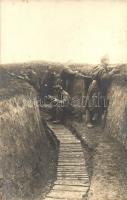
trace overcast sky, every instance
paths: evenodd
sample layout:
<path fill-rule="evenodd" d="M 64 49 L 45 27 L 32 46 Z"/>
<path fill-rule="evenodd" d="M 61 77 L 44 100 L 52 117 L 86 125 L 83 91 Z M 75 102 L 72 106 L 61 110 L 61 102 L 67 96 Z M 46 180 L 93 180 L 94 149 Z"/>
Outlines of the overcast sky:
<path fill-rule="evenodd" d="M 63 62 L 69 62 L 98 63 L 101 56 L 105 54 L 109 54 L 112 63 L 127 63 L 127 1 L 106 1 L 108 0 L 101 1 L 97 0 L 93 1 L 82 0 L 78 1 L 70 0 L 66 1 L 62 0 L 57 1 L 53 0 L 42 0 L 38 1 L 32 0 L 28 3 L 20 0 L 1 0 L 1 54 L 0 59 L 2 64 L 3 63 L 22 62 L 34 60 L 45 60 Z"/>

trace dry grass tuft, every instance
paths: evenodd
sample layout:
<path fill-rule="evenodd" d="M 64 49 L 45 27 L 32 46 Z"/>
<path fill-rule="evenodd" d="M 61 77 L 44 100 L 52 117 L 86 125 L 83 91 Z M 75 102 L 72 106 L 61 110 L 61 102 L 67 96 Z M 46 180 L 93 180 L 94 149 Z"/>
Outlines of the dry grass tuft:
<path fill-rule="evenodd" d="M 122 79 L 119 83 L 116 81 L 113 82 L 109 91 L 108 97 L 110 103 L 109 104 L 107 120 L 107 127 L 106 127 L 108 132 L 114 137 L 115 137 L 124 144 L 127 149 L 127 84 L 122 82 Z"/>
<path fill-rule="evenodd" d="M 46 134 L 46 131 L 42 123 L 38 106 L 36 97 L 36 93 L 30 85 L 26 94 L 19 93 L 14 95 L 12 91 L 12 93 L 12 97 L 8 98 L 3 98 L 0 102 L 0 143 L 1 161 L 1 165 L 2 171 L 0 179 L 3 188 L 2 190 L 6 199 L 30 199 L 39 192 L 43 192 L 42 188 L 46 185 L 49 175 L 50 170 L 49 167 L 52 159 L 51 150 L 53 151 Z M 24 85 L 20 83 L 19 91 Z M 9 88 L 8 93 L 10 93 L 11 91 Z M 8 95 L 11 96 L 11 94 Z"/>

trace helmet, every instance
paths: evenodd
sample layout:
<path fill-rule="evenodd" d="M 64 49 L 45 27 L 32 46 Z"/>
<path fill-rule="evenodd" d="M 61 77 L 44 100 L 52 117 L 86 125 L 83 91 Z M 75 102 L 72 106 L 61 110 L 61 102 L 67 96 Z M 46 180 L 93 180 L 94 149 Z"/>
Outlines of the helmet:
<path fill-rule="evenodd" d="M 110 60 L 108 55 L 104 55 L 101 59 L 101 63 L 104 64 L 109 64 L 109 60 Z"/>

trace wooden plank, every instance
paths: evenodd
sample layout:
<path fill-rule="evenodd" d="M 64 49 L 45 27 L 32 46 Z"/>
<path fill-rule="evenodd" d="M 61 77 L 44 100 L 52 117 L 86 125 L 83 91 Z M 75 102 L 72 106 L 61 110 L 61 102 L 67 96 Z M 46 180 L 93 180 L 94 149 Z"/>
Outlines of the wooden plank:
<path fill-rule="evenodd" d="M 56 191 L 56 192 L 52 190 L 50 193 L 51 194 L 46 197 L 49 197 L 58 198 L 58 197 L 63 198 L 67 199 L 65 198 L 70 198 L 74 200 L 78 198 L 79 199 L 83 198 L 81 197 L 86 193 L 84 192 L 75 192 L 71 191 L 73 192 L 67 191 L 63 191 L 65 192 L 60 191 Z"/>
<path fill-rule="evenodd" d="M 56 135 L 60 142 L 59 151 L 58 161 L 57 172 L 57 180 L 55 181 L 54 186 L 48 195 L 47 194 L 46 200 L 58 200 L 62 199 L 67 200 L 80 200 L 82 199 L 82 195 L 86 194 L 86 193 L 89 188 L 89 178 L 86 172 L 86 170 L 84 156 L 82 149 L 81 142 L 67 129 L 62 125 L 55 125 L 51 124 L 49 125 L 51 129 Z"/>
<path fill-rule="evenodd" d="M 56 190 L 67 191 L 65 190 L 70 191 L 80 191 L 84 192 L 86 188 L 84 187 L 70 186 L 67 187 L 66 185 L 55 185 L 53 188 L 53 190 Z"/>

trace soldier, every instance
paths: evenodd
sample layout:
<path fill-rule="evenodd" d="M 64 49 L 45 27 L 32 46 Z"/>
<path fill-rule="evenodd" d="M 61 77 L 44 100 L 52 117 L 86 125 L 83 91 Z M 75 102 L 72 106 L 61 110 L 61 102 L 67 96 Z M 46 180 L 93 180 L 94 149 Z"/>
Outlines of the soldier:
<path fill-rule="evenodd" d="M 112 69 L 109 69 L 108 64 L 109 66 L 109 58 L 108 56 L 104 56 L 101 60 L 101 65 L 94 68 L 92 72 L 92 81 L 88 89 L 88 92 L 86 100 L 86 120 L 87 126 L 88 128 L 92 128 L 94 125 L 93 121 L 94 122 L 96 123 L 105 118 L 105 116 L 108 104 L 107 95 L 107 90 L 109 86 L 109 84 L 114 74 L 118 73 L 119 71 L 120 70 L 116 68 Z"/>
<path fill-rule="evenodd" d="M 67 67 L 63 69 L 61 73 L 62 85 L 63 89 L 65 90 L 70 94 L 71 94 L 73 87 L 74 78 L 77 77 L 84 77 L 82 74 L 77 71 L 74 71 L 72 70 L 68 67 Z"/>
<path fill-rule="evenodd" d="M 53 86 L 55 85 L 56 79 L 56 74 L 55 72 L 50 70 L 50 68 L 46 70 L 44 75 L 41 79 L 40 77 L 40 91 L 41 99 L 42 103 L 44 103 L 48 95 L 53 95 Z"/>
<path fill-rule="evenodd" d="M 51 113 L 52 115 L 52 119 L 54 123 L 59 123 L 63 121 L 65 117 L 66 113 L 67 114 L 69 110 L 70 101 L 70 97 L 68 93 L 64 90 L 63 90 L 62 86 L 58 85 L 57 85 L 55 86 L 54 87 L 54 96 L 48 96 L 52 104 L 52 109 Z"/>

